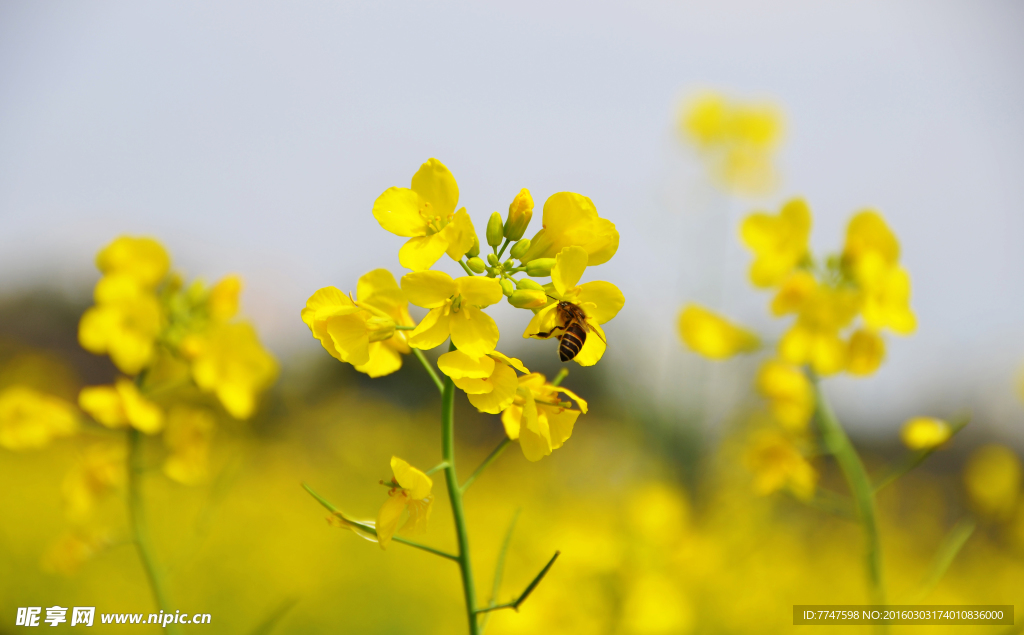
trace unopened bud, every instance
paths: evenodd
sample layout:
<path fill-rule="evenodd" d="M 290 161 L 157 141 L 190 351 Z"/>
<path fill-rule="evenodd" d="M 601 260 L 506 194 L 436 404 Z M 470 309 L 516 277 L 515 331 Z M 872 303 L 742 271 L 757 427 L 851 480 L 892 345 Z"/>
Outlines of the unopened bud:
<path fill-rule="evenodd" d="M 515 241 L 520 240 L 524 234 L 531 220 L 534 204 L 532 197 L 528 189 L 524 188 L 515 197 L 509 208 L 509 215 L 504 227 L 504 236 L 510 240 Z"/>
<path fill-rule="evenodd" d="M 484 272 L 486 268 L 486 265 L 483 260 L 478 257 L 470 257 L 467 262 L 467 266 L 474 272 L 479 274 Z"/>
<path fill-rule="evenodd" d="M 395 329 L 395 324 L 392 319 L 375 316 L 366 319 L 366 325 L 370 342 L 376 342 L 390 339 L 394 335 Z"/>
<path fill-rule="evenodd" d="M 466 255 L 471 258 L 479 256 L 480 250 L 480 246 L 479 242 L 478 237 L 474 236 L 474 241 L 473 245 L 467 253 Z"/>
<path fill-rule="evenodd" d="M 540 284 L 528 278 L 523 278 L 516 281 L 517 289 L 525 289 L 532 290 L 543 291 L 544 289 Z"/>
<path fill-rule="evenodd" d="M 510 250 L 510 256 L 515 259 L 520 259 L 530 247 L 530 239 L 525 239 L 517 242 Z"/>
<path fill-rule="evenodd" d="M 493 212 L 488 222 L 486 232 L 486 238 L 489 245 L 493 247 L 497 247 L 502 243 L 503 237 L 503 228 L 501 215 L 497 212 Z"/>
<path fill-rule="evenodd" d="M 547 295 L 543 291 L 518 289 L 509 296 L 509 303 L 517 308 L 530 309 L 543 307 L 548 301 Z"/>
<path fill-rule="evenodd" d="M 492 253 L 487 255 L 487 261 L 492 267 L 496 267 L 499 262 L 497 256 Z"/>
<path fill-rule="evenodd" d="M 533 260 L 526 264 L 526 271 L 529 276 L 534 277 L 545 277 L 550 275 L 552 269 L 556 262 L 554 258 L 542 258 Z"/>
<path fill-rule="evenodd" d="M 503 263 L 503 267 L 506 271 L 510 270 L 514 268 L 514 262 L 512 259 L 508 259 Z"/>
<path fill-rule="evenodd" d="M 513 283 L 509 280 L 504 278 L 499 281 L 503 294 L 507 297 L 511 296 L 515 291 Z"/>

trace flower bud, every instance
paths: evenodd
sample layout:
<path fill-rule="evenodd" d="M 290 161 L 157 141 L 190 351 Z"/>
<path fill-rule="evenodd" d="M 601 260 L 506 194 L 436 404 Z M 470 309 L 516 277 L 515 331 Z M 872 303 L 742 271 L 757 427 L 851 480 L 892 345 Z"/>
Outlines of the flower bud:
<path fill-rule="evenodd" d="M 543 277 L 550 276 L 552 269 L 556 262 L 555 258 L 542 258 L 533 260 L 526 264 L 526 271 L 529 276 L 534 277 Z"/>
<path fill-rule="evenodd" d="M 467 253 L 466 255 L 470 258 L 477 257 L 480 252 L 480 246 L 479 242 L 478 237 L 474 236 L 474 241 L 473 245 Z"/>
<path fill-rule="evenodd" d="M 395 329 L 395 323 L 392 319 L 375 316 L 366 319 L 366 326 L 370 342 L 376 342 L 390 339 L 394 335 Z"/>
<path fill-rule="evenodd" d="M 502 231 L 503 233 L 502 220 L 501 215 L 497 212 L 493 212 L 488 222 L 486 230 L 486 238 L 489 245 L 495 247 L 501 245 L 503 238 Z"/>
<path fill-rule="evenodd" d="M 467 266 L 474 272 L 479 274 L 484 272 L 486 268 L 486 265 L 483 260 L 478 257 L 470 257 L 467 262 Z"/>
<path fill-rule="evenodd" d="M 507 271 L 515 268 L 514 265 L 514 261 L 511 259 L 509 259 L 502 263 L 503 268 Z"/>
<path fill-rule="evenodd" d="M 516 281 L 517 289 L 527 289 L 532 290 L 543 291 L 544 289 L 540 284 L 528 278 L 523 278 Z"/>
<path fill-rule="evenodd" d="M 517 308 L 530 309 L 543 307 L 547 303 L 548 299 L 546 295 L 543 291 L 518 289 L 509 298 L 509 303 Z"/>
<path fill-rule="evenodd" d="M 520 259 L 526 252 L 529 248 L 531 243 L 530 239 L 525 239 L 519 241 L 513 245 L 510 251 L 510 256 L 515 259 Z"/>
<path fill-rule="evenodd" d="M 520 240 L 524 234 L 531 220 L 534 204 L 532 197 L 528 189 L 524 188 L 516 196 L 509 208 L 509 215 L 504 227 L 504 236 L 510 240 L 515 241 Z"/>
<path fill-rule="evenodd" d="M 514 292 L 514 284 L 509 280 L 504 278 L 499 281 L 503 294 L 507 297 L 511 296 Z"/>
<path fill-rule="evenodd" d="M 487 255 L 487 261 L 492 267 L 496 267 L 497 266 L 499 261 L 498 260 L 497 256 L 492 253 Z"/>

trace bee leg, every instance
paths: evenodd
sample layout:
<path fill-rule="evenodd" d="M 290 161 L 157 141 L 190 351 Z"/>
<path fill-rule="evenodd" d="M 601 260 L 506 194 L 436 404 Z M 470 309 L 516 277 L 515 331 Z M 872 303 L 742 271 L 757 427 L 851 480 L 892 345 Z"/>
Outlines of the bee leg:
<path fill-rule="evenodd" d="M 556 330 L 560 329 L 565 330 L 565 326 L 556 326 L 549 331 L 545 333 L 538 333 L 534 334 L 534 337 L 546 338 L 550 337 L 554 334 Z"/>

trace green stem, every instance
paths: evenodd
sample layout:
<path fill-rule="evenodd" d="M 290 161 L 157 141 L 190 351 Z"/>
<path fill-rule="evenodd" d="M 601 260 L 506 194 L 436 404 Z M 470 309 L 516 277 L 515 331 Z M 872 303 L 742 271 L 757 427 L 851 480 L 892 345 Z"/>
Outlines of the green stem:
<path fill-rule="evenodd" d="M 510 242 L 510 239 L 506 238 L 500 250 L 496 254 L 499 261 L 500 261 L 504 253 Z"/>
<path fill-rule="evenodd" d="M 816 377 L 812 377 L 816 401 L 816 417 L 819 424 L 823 441 L 826 447 L 834 456 L 850 488 L 855 508 L 864 531 L 866 547 L 866 567 L 871 588 L 872 604 L 885 604 L 885 590 L 883 580 L 881 550 L 873 487 L 861 460 L 829 404 Z"/>
<path fill-rule="evenodd" d="M 460 492 L 464 493 L 480 474 L 501 454 L 510 442 L 509 438 L 505 437 L 499 444 L 484 460 L 460 488 Z"/>
<path fill-rule="evenodd" d="M 476 275 L 468 266 L 464 261 L 460 260 L 456 262 L 458 262 L 469 276 L 474 276 Z"/>
<path fill-rule="evenodd" d="M 458 557 L 449 553 L 396 535 L 392 537 L 393 541 L 431 553 L 454 561 L 458 561 Z M 340 514 L 340 511 L 328 501 L 315 492 L 311 487 L 302 482 L 302 487 L 324 507 L 333 514 Z M 376 528 L 372 525 L 366 524 L 343 516 L 344 521 L 357 527 L 368 534 L 375 536 L 377 535 Z"/>
<path fill-rule="evenodd" d="M 162 579 L 152 554 L 153 550 L 150 541 L 144 514 L 140 480 L 143 469 L 141 463 L 141 436 L 138 430 L 130 428 L 128 432 L 129 451 L 128 456 L 128 508 L 134 542 L 147 577 L 157 606 L 166 613 L 171 613 Z M 169 632 L 177 632 L 177 626 L 171 625 Z"/>
<path fill-rule="evenodd" d="M 442 447 L 443 459 L 447 464 L 445 471 L 447 487 L 455 526 L 458 545 L 458 556 L 469 623 L 469 635 L 479 635 L 479 624 L 476 612 L 475 590 L 470 555 L 468 533 L 462 499 L 462 492 L 458 484 L 455 460 L 454 431 L 454 403 L 455 387 L 451 377 L 445 377 L 442 400 Z M 454 350 L 454 344 L 449 349 Z"/>
<path fill-rule="evenodd" d="M 444 391 L 444 385 L 432 365 L 426 358 L 422 351 L 416 348 L 411 348 L 413 352 L 427 371 L 431 378 L 442 394 Z"/>

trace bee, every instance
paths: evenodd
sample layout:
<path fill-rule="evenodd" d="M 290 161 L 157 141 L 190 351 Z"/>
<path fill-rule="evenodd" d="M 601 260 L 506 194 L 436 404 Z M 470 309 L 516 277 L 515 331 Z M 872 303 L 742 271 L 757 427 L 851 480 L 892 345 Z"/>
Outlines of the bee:
<path fill-rule="evenodd" d="M 540 338 L 557 337 L 560 342 L 558 351 L 561 362 L 568 362 L 575 358 L 583 347 L 587 337 L 588 332 L 594 332 L 601 340 L 606 342 L 599 332 L 593 329 L 586 320 L 586 315 L 581 307 L 573 303 L 565 301 L 559 301 L 555 310 L 559 324 L 546 333 L 538 333 L 534 335 Z M 563 331 L 559 335 L 554 333 L 559 330 Z"/>

